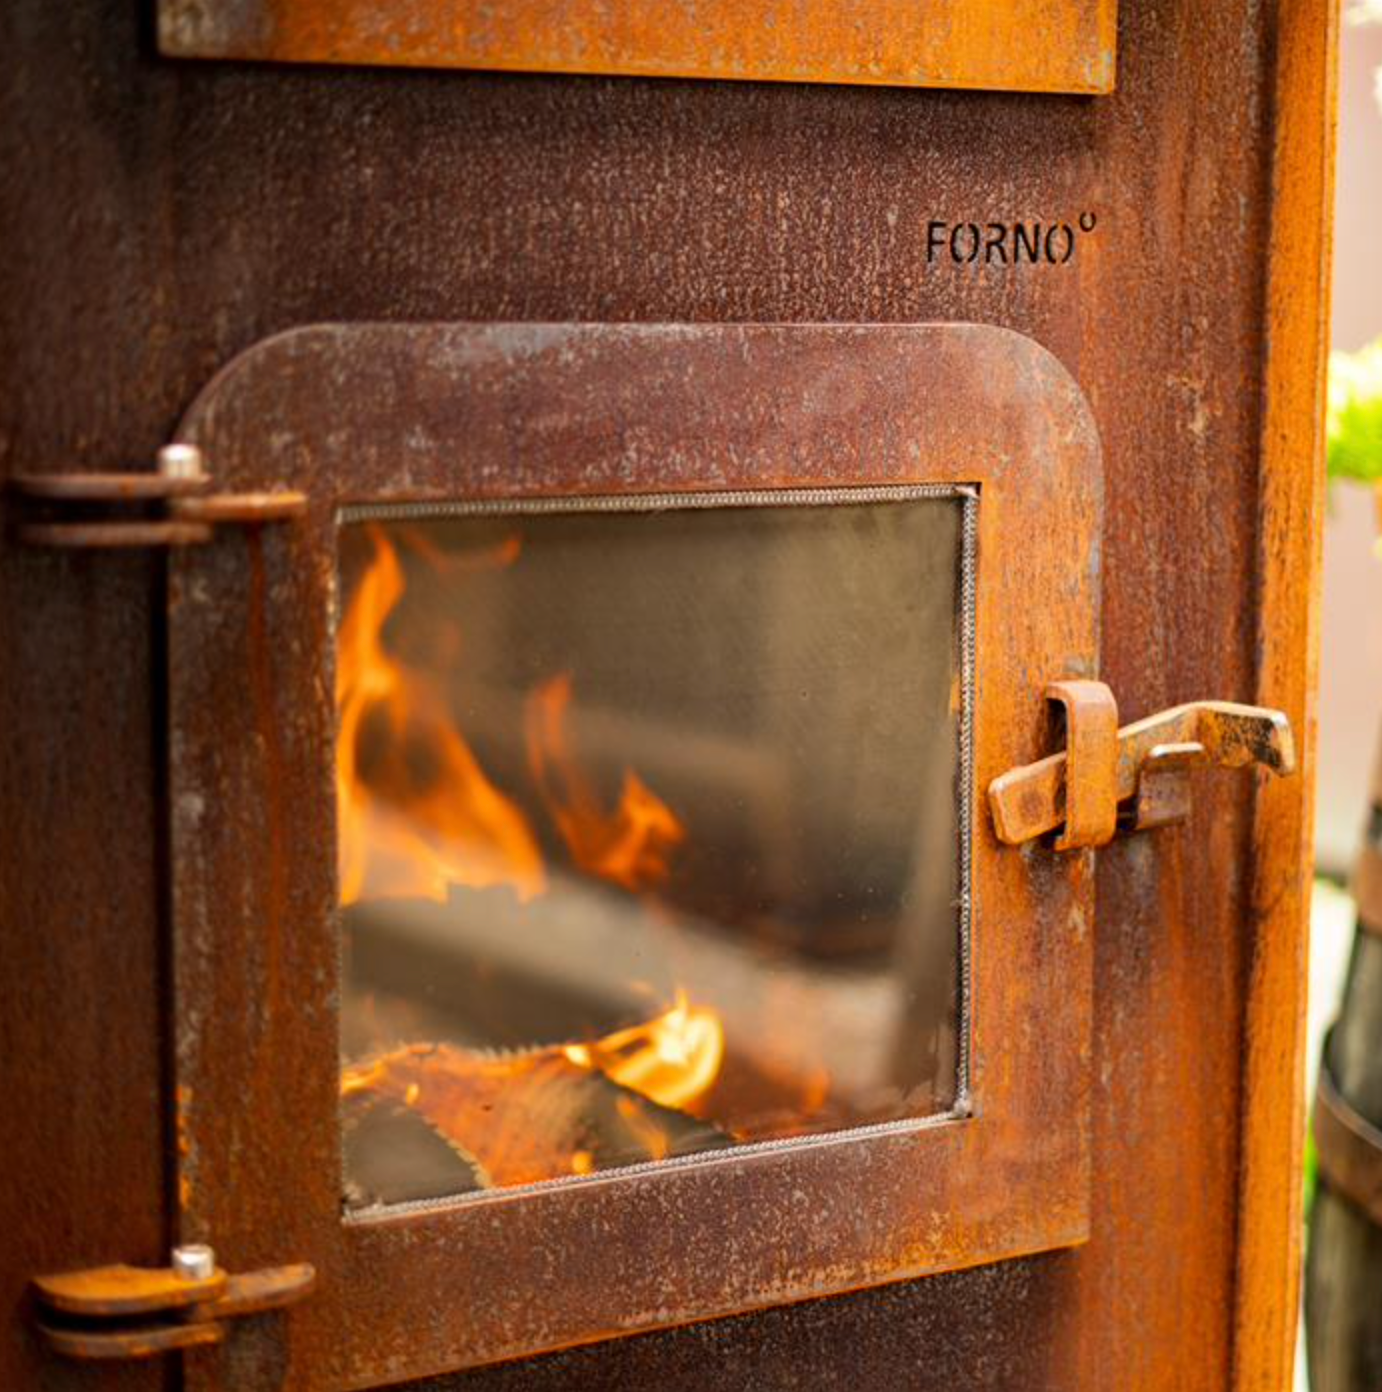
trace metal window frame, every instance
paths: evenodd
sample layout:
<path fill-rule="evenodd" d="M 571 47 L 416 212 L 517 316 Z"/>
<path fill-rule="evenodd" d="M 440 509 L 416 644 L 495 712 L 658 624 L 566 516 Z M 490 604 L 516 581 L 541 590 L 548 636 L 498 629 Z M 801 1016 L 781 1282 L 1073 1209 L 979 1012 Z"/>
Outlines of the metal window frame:
<path fill-rule="evenodd" d="M 673 326 L 589 325 L 337 325 L 298 330 L 252 347 L 211 382 L 178 432 L 201 447 L 227 486 L 261 490 L 287 484 L 307 494 L 307 515 L 287 528 L 238 530 L 170 559 L 168 623 L 175 1085 L 180 1241 L 210 1241 L 231 1266 L 310 1260 L 321 1275 L 317 1294 L 288 1317 L 288 1343 L 315 1352 L 292 1367 L 295 1387 L 363 1387 L 1073 1244 L 1088 1236 L 1093 853 L 1001 847 L 975 794 L 998 771 L 1046 752 L 1045 680 L 1097 674 L 1101 479 L 1098 442 L 1083 395 L 1051 355 L 1018 334 L 985 326 Z M 902 486 L 977 489 L 973 758 L 967 791 L 973 887 L 970 1093 L 962 1115 L 821 1136 L 421 1211 L 344 1219 L 340 1203 L 333 667 L 337 517 L 357 505 Z"/>

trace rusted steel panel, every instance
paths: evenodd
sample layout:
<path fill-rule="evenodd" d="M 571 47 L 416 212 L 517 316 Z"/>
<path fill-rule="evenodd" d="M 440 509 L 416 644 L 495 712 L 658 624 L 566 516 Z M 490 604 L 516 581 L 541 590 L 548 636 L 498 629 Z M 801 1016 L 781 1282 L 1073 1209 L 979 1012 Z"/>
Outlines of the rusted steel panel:
<path fill-rule="evenodd" d="M 640 0 L 610 6 L 593 0 L 527 0 L 499 5 L 467 0 L 159 0 L 159 46 L 170 56 L 407 66 L 989 89 L 1034 92 L 1108 93 L 1114 86 L 1117 0 L 811 0 L 807 3 L 706 0 L 693 6 Z"/>
<path fill-rule="evenodd" d="M 1308 716 L 1309 673 L 1297 670 L 1308 609 L 1314 477 L 1308 469 L 1324 272 L 1322 127 L 1332 5 L 1161 0 L 1121 8 L 1119 96 L 1108 102 L 797 86 L 616 82 L 161 62 L 147 49 L 143 9 L 120 0 L 16 0 L 0 14 L 7 63 L 0 65 L 0 216 L 7 255 L 0 259 L 0 472 L 127 468 L 149 459 L 212 369 L 268 332 L 322 319 L 971 320 L 1005 324 L 1039 340 L 1069 366 L 1094 405 L 1107 463 L 1103 670 L 1130 719 L 1209 692 L 1297 709 L 1279 693 L 1288 678 Z M 1293 1314 L 1281 1286 L 1295 1184 L 1291 1115 L 1302 899 L 1263 878 L 1259 921 L 1248 917 L 1246 887 L 1262 854 L 1283 866 L 1307 844 L 1302 785 L 1269 785 L 1256 834 L 1249 791 L 1229 778 L 1204 780 L 1185 828 L 1103 848 L 1097 923 L 1093 1239 L 1082 1249 L 607 1344 L 445 1380 L 463 1388 L 790 1386 L 807 1364 L 821 1388 L 1107 1388 L 1219 1392 L 1230 1383 L 1235 1300 L 1242 1387 L 1283 1386 Z M 9 987 L 0 994 L 8 1093 L 0 1383 L 87 1389 L 91 1378 L 45 1356 L 25 1321 L 23 1291 L 36 1271 L 167 1257 L 166 1175 L 177 1138 L 163 1133 L 161 849 L 158 806 L 157 557 L 37 552 L 0 542 L 0 821 L 0 936 Z M 969 264 L 928 252 L 929 223 L 1077 219 L 1089 209 L 1099 225 L 1066 265 Z M 237 1371 L 274 1368 L 271 1337 L 248 1328 L 232 1332 Z M 149 1363 L 101 1375 L 141 1391 L 177 1371 Z"/>
<path fill-rule="evenodd" d="M 194 405 L 180 433 L 201 447 L 221 483 L 250 490 L 288 482 L 307 494 L 309 513 L 298 527 L 173 561 L 170 610 L 175 992 L 183 1240 L 212 1240 L 233 1266 L 304 1257 L 322 1269 L 322 1291 L 293 1317 L 295 1386 L 364 1386 L 1081 1242 L 1087 1233 L 1091 855 L 1003 849 L 973 797 L 972 1093 L 951 1118 L 706 1157 L 693 1163 L 342 1221 L 339 1179 L 333 706 L 319 697 L 331 674 L 336 515 L 342 504 L 370 501 L 486 500 L 927 482 L 973 485 L 980 490 L 974 790 L 1009 762 L 1046 746 L 1047 707 L 1026 673 L 1094 670 L 1097 665 L 1097 579 L 1102 490 L 1097 439 L 1080 392 L 1051 356 L 1020 336 L 983 326 L 327 326 L 278 337 L 229 365 Z M 250 674 L 248 698 L 231 710 L 215 696 L 236 671 Z"/>

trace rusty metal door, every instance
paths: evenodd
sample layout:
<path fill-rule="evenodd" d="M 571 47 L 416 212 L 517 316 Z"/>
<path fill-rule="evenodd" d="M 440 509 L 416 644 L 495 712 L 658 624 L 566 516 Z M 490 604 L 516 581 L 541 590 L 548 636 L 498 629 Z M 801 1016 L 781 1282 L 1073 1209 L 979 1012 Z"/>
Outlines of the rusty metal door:
<path fill-rule="evenodd" d="M 289 1317 L 295 1386 L 366 1386 L 1083 1241 L 1087 1233 L 1091 851 L 1007 850 L 997 841 L 982 792 L 1000 771 L 1044 752 L 1048 717 L 1039 681 L 1093 675 L 1101 479 L 1096 438 L 1078 390 L 1046 353 L 1016 336 L 969 326 L 771 328 L 548 326 L 329 328 L 281 337 L 253 350 L 216 379 L 182 427 L 223 486 L 264 494 L 286 485 L 306 496 L 304 517 L 182 552 L 173 563 L 169 617 L 180 1241 L 212 1244 L 231 1271 L 312 1262 L 318 1289 Z M 964 518 L 955 665 L 943 660 L 940 691 L 960 703 L 958 765 L 945 764 L 939 794 L 958 809 L 958 891 L 945 887 L 958 957 L 958 1076 L 937 1107 L 882 1125 L 824 1123 L 826 1134 L 587 1175 L 514 1168 L 507 1186 L 490 1130 L 505 1111 L 467 1127 L 452 1105 L 428 1111 L 439 1066 L 404 1076 L 395 1101 L 477 1162 L 480 1191 L 352 1208 L 342 1194 L 342 1106 L 430 1043 L 339 1069 L 345 994 L 339 904 L 350 900 L 335 731 L 354 725 L 344 681 L 354 611 L 337 591 L 337 555 L 353 525 L 423 527 L 429 517 L 498 516 L 508 539 L 523 516 L 663 516 L 692 507 L 685 544 L 694 549 L 722 508 L 893 507 L 909 496 L 958 505 Z M 510 932 L 543 934 L 550 959 L 575 930 L 520 910 Z M 873 603 L 909 607 L 903 570 Z M 618 531 L 585 582 L 597 595 Z M 773 661 L 762 632 L 740 662 Z M 460 766 L 442 770 L 451 798 L 463 796 Z M 468 823 L 456 844 L 486 845 L 483 829 Z M 587 1037 L 554 1035 L 568 1062 Z M 828 735 L 847 747 L 870 732 L 841 727 Z M 392 911 L 378 899 L 372 936 Z"/>

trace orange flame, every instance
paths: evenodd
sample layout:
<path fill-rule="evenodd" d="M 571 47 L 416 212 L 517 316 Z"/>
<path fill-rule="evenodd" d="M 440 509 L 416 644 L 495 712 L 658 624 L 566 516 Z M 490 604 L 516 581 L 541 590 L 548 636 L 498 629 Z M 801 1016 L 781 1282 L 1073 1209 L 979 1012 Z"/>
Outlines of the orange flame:
<path fill-rule="evenodd" d="M 592 784 L 571 754 L 565 721 L 572 690 L 572 677 L 567 673 L 549 679 L 530 694 L 527 709 L 527 741 L 530 770 L 574 862 L 583 870 L 634 892 L 667 877 L 669 850 L 685 838 L 685 830 L 678 818 L 631 770 L 626 770 L 620 802 L 612 815 L 602 811 Z"/>
<path fill-rule="evenodd" d="M 537 841 L 521 809 L 490 781 L 456 724 L 442 686 L 389 651 L 383 632 L 406 592 L 407 578 L 396 547 L 377 526 L 369 532 L 375 552 L 348 605 L 339 633 L 337 686 L 341 904 L 392 895 L 445 899 L 452 884 L 478 888 L 507 884 L 523 902 L 546 891 L 546 876 Z M 668 1110 L 694 1117 L 722 1070 L 725 1043 L 719 1016 L 678 994 L 673 1006 L 656 1018 L 595 1040 L 493 1056 L 446 1044 L 414 1043 L 341 1070 L 342 1096 L 378 1096 L 415 1110 L 471 1161 L 486 1184 L 517 1184 L 595 1169 L 599 1152 L 663 1158 L 675 1143 Z M 566 727 L 572 682 L 566 673 L 542 684 L 530 695 L 525 712 L 529 767 L 539 793 L 578 868 L 633 891 L 666 877 L 670 850 L 686 837 L 680 820 L 630 769 L 615 811 L 605 812 L 590 778 L 571 756 Z M 452 557 L 420 533 L 408 540 L 411 551 L 445 575 L 510 564 L 519 556 L 516 536 L 487 551 Z"/>
<path fill-rule="evenodd" d="M 377 527 L 370 530 L 376 556 L 358 585 L 340 629 L 336 699 L 339 721 L 337 767 L 342 905 L 367 897 L 416 896 L 444 900 L 451 882 L 478 888 L 508 884 L 523 902 L 544 891 L 546 878 L 537 844 L 519 809 L 491 783 L 453 722 L 444 697 L 420 674 L 409 669 L 385 649 L 382 629 L 405 593 L 406 579 L 395 548 Z"/>
<path fill-rule="evenodd" d="M 567 1045 L 563 1052 L 570 1061 L 584 1067 L 598 1069 L 617 1083 L 662 1105 L 696 1114 L 695 1103 L 709 1091 L 720 1071 L 724 1053 L 724 1031 L 718 1014 L 710 1007 L 692 1007 L 680 990 L 672 1008 L 649 1022 L 607 1035 L 594 1043 Z"/>

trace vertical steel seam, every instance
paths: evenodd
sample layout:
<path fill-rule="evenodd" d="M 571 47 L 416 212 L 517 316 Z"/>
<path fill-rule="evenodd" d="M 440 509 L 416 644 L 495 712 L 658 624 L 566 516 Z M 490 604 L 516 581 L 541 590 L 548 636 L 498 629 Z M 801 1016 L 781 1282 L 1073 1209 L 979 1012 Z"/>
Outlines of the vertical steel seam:
<path fill-rule="evenodd" d="M 1302 1245 L 1302 1167 L 1305 1125 L 1303 1070 L 1314 800 L 1313 791 L 1324 487 L 1322 432 L 1328 340 L 1338 18 L 1338 0 L 1281 0 L 1275 19 L 1269 251 L 1264 310 L 1256 639 L 1258 663 L 1256 699 L 1286 710 L 1299 734 L 1304 777 L 1258 784 L 1253 816 L 1254 854 L 1245 1010 L 1238 1220 L 1232 1346 L 1232 1385 L 1236 1392 L 1281 1392 L 1293 1381 Z"/>

